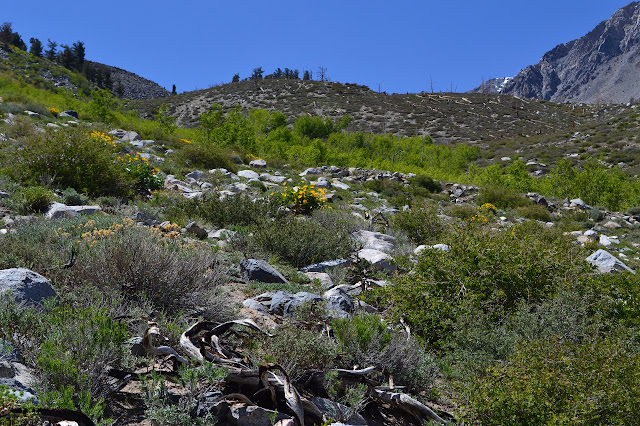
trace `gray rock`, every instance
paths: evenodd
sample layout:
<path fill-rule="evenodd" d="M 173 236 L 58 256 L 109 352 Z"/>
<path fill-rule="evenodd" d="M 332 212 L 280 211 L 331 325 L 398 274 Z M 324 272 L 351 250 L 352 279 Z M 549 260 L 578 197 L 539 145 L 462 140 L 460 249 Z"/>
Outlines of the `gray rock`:
<path fill-rule="evenodd" d="M 313 264 L 300 269 L 300 272 L 325 272 L 330 271 L 334 269 L 341 268 L 345 268 L 350 265 L 351 265 L 351 261 L 348 259 L 336 259 L 334 260 L 326 260 L 323 262 Z"/>
<path fill-rule="evenodd" d="M 360 230 L 353 234 L 356 239 L 364 244 L 363 248 L 368 249 L 372 249 L 381 251 L 388 252 L 394 249 L 396 245 L 396 238 L 390 235 L 364 230 Z"/>
<path fill-rule="evenodd" d="M 252 170 L 247 169 L 245 170 L 240 170 L 237 175 L 244 178 L 249 179 L 259 179 L 259 177 L 260 175 L 256 172 Z"/>
<path fill-rule="evenodd" d="M 353 313 L 355 306 L 353 297 L 350 295 L 340 287 L 335 287 L 323 293 L 323 297 L 327 300 L 327 307 L 334 318 L 335 317 L 346 317 Z"/>
<path fill-rule="evenodd" d="M 64 204 L 56 202 L 53 202 L 50 207 L 48 211 L 45 213 L 45 217 L 49 219 L 70 218 L 78 216 L 80 214 L 84 215 L 88 215 L 96 213 L 103 210 L 99 205 L 89 206 L 68 206 Z"/>
<path fill-rule="evenodd" d="M 204 172 L 199 170 L 195 170 L 187 174 L 187 175 L 184 177 L 193 179 L 198 180 L 203 176 Z"/>
<path fill-rule="evenodd" d="M 620 229 L 622 226 L 618 223 L 614 221 L 609 221 L 603 225 L 604 228 L 611 229 Z"/>
<path fill-rule="evenodd" d="M 79 117 L 77 112 L 73 110 L 68 110 L 61 112 L 59 115 L 59 117 L 69 117 L 78 119 Z"/>
<path fill-rule="evenodd" d="M 9 388 L 9 392 L 17 397 L 23 402 L 31 401 L 34 405 L 38 405 L 39 401 L 34 391 L 30 388 L 26 386 L 16 379 L 14 378 L 0 378 L 0 386 L 5 386 Z"/>
<path fill-rule="evenodd" d="M 10 195 L 8 193 L 1 191 L 0 192 L 0 199 L 4 198 L 8 198 Z"/>
<path fill-rule="evenodd" d="M 230 405 L 224 424 L 231 426 L 270 426 L 279 421 L 284 420 L 293 420 L 292 417 L 280 412 L 271 411 L 258 406 Z"/>
<path fill-rule="evenodd" d="M 332 182 L 332 186 L 339 189 L 346 190 L 350 189 L 350 186 L 344 183 L 338 179 L 334 179 Z"/>
<path fill-rule="evenodd" d="M 255 159 L 257 160 L 252 160 L 249 164 L 250 167 L 259 168 L 266 168 L 267 164 L 265 160 L 261 159 Z"/>
<path fill-rule="evenodd" d="M 579 207 L 585 209 L 589 207 L 584 201 L 579 198 L 575 199 L 571 199 L 570 202 L 570 207 Z"/>
<path fill-rule="evenodd" d="M 23 112 L 30 117 L 35 118 L 40 118 L 40 114 L 32 111 L 26 110 Z"/>
<path fill-rule="evenodd" d="M 287 292 L 282 291 L 278 291 L 273 294 L 270 308 L 270 312 L 277 315 L 288 316 L 293 316 L 298 307 L 305 303 L 318 303 L 323 301 L 323 298 L 315 294 L 307 292 L 299 292 L 293 295 Z"/>
<path fill-rule="evenodd" d="M 628 272 L 635 274 L 635 272 L 612 254 L 605 250 L 599 249 L 587 258 L 586 257 L 586 261 L 597 267 L 600 273 L 605 273 Z"/>
<path fill-rule="evenodd" d="M 213 239 L 226 240 L 227 240 L 233 237 L 236 233 L 236 231 L 229 230 L 225 229 L 222 229 L 218 230 L 209 232 L 208 237 Z"/>
<path fill-rule="evenodd" d="M 109 134 L 120 140 L 125 141 L 132 141 L 141 140 L 141 138 L 137 132 L 131 131 L 126 131 L 122 129 L 117 129 L 110 131 Z"/>
<path fill-rule="evenodd" d="M 318 176 L 323 174 L 323 173 L 322 169 L 318 168 L 307 168 L 306 170 L 299 174 L 299 176 L 303 177 L 306 176 Z"/>
<path fill-rule="evenodd" d="M 185 228 L 188 233 L 194 234 L 197 238 L 202 239 L 203 239 L 207 238 L 208 234 L 208 232 L 202 228 L 198 226 L 195 222 L 190 222 Z"/>
<path fill-rule="evenodd" d="M 259 179 L 262 181 L 273 182 L 271 183 L 281 184 L 283 183 L 288 179 L 284 176 L 276 176 L 266 173 L 264 173 L 259 176 Z"/>
<path fill-rule="evenodd" d="M 53 123 L 47 123 L 47 125 L 46 126 L 50 128 L 57 128 L 55 129 L 62 127 L 57 124 Z"/>
<path fill-rule="evenodd" d="M 396 265 L 391 263 L 392 258 L 388 254 L 378 250 L 370 249 L 363 249 L 358 252 L 358 258 L 365 260 L 372 264 L 373 267 L 380 270 L 389 271 L 393 271 L 397 269 Z"/>
<path fill-rule="evenodd" d="M 241 269 L 245 279 L 251 281 L 251 280 L 269 283 L 288 283 L 285 277 L 273 267 L 264 261 L 259 259 L 243 259 L 240 264 Z"/>
<path fill-rule="evenodd" d="M 611 244 L 619 244 L 619 240 L 615 237 L 611 236 L 612 237 L 606 236 L 608 235 L 601 234 L 599 238 L 599 243 L 604 246 L 607 247 L 611 246 Z"/>
<path fill-rule="evenodd" d="M 329 274 L 322 272 L 305 272 L 304 275 L 306 275 L 309 279 L 313 280 L 312 281 L 317 279 L 320 283 L 320 284 L 324 289 L 328 289 L 334 286 L 334 284 Z"/>
<path fill-rule="evenodd" d="M 254 299 L 245 299 L 242 304 L 244 308 L 252 309 L 266 314 L 268 311 L 265 305 Z"/>
<path fill-rule="evenodd" d="M 14 268 L 10 269 L 0 270 L 0 295 L 10 291 L 10 296 L 16 303 L 23 303 L 30 306 L 42 306 L 44 299 L 51 297 L 56 297 L 57 293 L 49 281 L 41 275 L 26 268 Z"/>

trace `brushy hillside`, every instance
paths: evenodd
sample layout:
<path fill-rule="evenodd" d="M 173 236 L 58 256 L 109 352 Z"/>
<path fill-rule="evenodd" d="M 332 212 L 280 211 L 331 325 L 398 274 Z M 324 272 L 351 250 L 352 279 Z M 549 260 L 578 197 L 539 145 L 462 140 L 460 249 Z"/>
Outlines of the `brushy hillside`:
<path fill-rule="evenodd" d="M 245 82 L 145 103 L 123 103 L 105 89 L 67 87 L 29 80 L 28 60 L 0 72 L 0 374 L 0 420 L 32 425 L 69 419 L 87 425 L 283 424 L 330 425 L 338 422 L 377 425 L 444 423 L 477 424 L 636 424 L 640 388 L 639 361 L 640 269 L 640 185 L 634 176 L 637 117 L 634 107 L 579 107 L 485 95 L 384 95 L 350 84 L 293 81 Z M 378 111 L 365 116 L 358 110 L 389 106 L 408 114 L 434 114 L 451 143 L 421 135 L 410 121 L 404 129 L 398 117 L 384 134 Z M 174 113 L 199 96 L 230 89 L 225 107 L 208 98 L 182 128 Z M 279 87 L 306 88 L 303 96 L 288 96 L 288 102 L 255 94 Z M 231 89 L 245 86 L 243 103 Z M 343 109 L 329 115 L 330 105 Z"/>
<path fill-rule="evenodd" d="M 635 106 L 629 107 L 618 105 L 570 105 L 499 95 L 442 93 L 396 94 L 376 93 L 365 86 L 328 82 L 277 79 L 265 79 L 258 82 L 248 81 L 227 84 L 200 91 L 184 93 L 170 98 L 139 103 L 134 106 L 145 117 L 152 118 L 163 102 L 168 106 L 168 114 L 174 117 L 180 126 L 193 127 L 198 126 L 200 115 L 216 104 L 220 104 L 225 112 L 239 107 L 245 114 L 254 109 L 283 112 L 291 126 L 301 116 L 322 116 L 337 122 L 347 116 L 352 119 L 344 130 L 348 131 L 405 136 L 429 136 L 437 145 L 455 145 L 461 143 L 481 149 L 481 165 L 500 162 L 502 157 L 521 157 L 527 162 L 553 163 L 560 158 L 567 157 L 579 163 L 591 157 L 600 159 L 610 165 L 621 164 L 632 176 L 640 172 L 640 148 L 637 137 L 640 124 Z"/>

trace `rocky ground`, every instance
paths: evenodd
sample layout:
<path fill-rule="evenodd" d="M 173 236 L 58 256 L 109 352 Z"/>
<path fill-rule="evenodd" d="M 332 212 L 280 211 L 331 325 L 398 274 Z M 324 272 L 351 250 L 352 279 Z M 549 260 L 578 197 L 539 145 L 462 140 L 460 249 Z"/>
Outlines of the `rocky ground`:
<path fill-rule="evenodd" d="M 329 259 L 299 268 L 306 279 L 303 291 L 289 291 L 290 279 L 265 259 L 243 258 L 230 264 L 229 301 L 238 312 L 235 320 L 219 324 L 206 321 L 194 321 L 182 333 L 179 342 L 157 346 L 164 331 L 151 319 L 144 320 L 143 333 L 130 341 L 130 354 L 152 361 L 132 371 L 108 370 L 114 391 L 107 404 L 118 425 L 149 424 L 141 399 L 145 398 L 144 384 L 150 374 L 176 375 L 180 365 L 212 364 L 226 368 L 227 373 L 210 387 L 196 388 L 175 384 L 168 391 L 176 401 L 195 400 L 195 410 L 212 416 L 223 424 L 254 425 L 322 424 L 338 418 L 345 424 L 406 424 L 411 421 L 429 420 L 444 423 L 452 419 L 447 402 L 418 400 L 393 385 L 393 377 L 385 383 L 371 377 L 376 368 L 361 364 L 351 369 L 332 369 L 344 386 L 361 385 L 369 404 L 358 412 L 327 395 L 325 371 L 305 370 L 306 380 L 290 378 L 288 368 L 269 362 L 256 369 L 243 357 L 242 341 L 231 339 L 232 335 L 245 336 L 249 333 L 268 336 L 275 330 L 290 327 L 313 328 L 331 333 L 326 319 L 350 317 L 360 312 L 382 313 L 357 297 L 367 288 L 386 286 L 397 268 L 396 256 L 417 254 L 425 250 L 448 251 L 445 244 L 416 245 L 389 227 L 389 219 L 411 206 L 394 206 L 380 193 L 366 189 L 362 184 L 374 181 L 394 182 L 406 187 L 414 176 L 397 172 L 328 166 L 307 169 L 301 172 L 272 168 L 263 160 L 257 159 L 248 164 L 239 164 L 237 174 L 224 169 L 194 170 L 181 176 L 164 176 L 165 192 L 185 199 L 232 198 L 242 194 L 261 200 L 269 191 L 280 192 L 287 187 L 307 185 L 326 190 L 327 205 L 349 211 L 361 226 L 352 236 L 358 249 L 343 259 Z M 631 271 L 640 265 L 640 216 L 596 209 L 579 199 L 553 200 L 531 193 L 526 195 L 533 205 L 543 206 L 549 214 L 549 220 L 540 222 L 546 227 L 562 227 L 579 244 L 591 248 L 594 254 L 583 260 L 594 264 L 600 273 Z M 221 251 L 232 250 L 236 230 L 217 229 L 205 223 L 192 222 L 181 228 L 168 221 L 156 219 L 135 206 L 125 206 L 117 212 L 107 212 L 99 205 L 74 206 L 56 202 L 41 216 L 21 216 L 5 208 L 0 211 L 0 236 L 16 232 L 15 228 L 24 222 L 65 220 L 83 215 L 123 214 L 139 226 L 175 233 L 181 238 L 207 244 Z M 48 279 L 30 269 L 0 270 L 0 293 L 9 291 L 15 301 L 40 307 L 44 298 L 57 295 Z M 0 382 L 23 399 L 39 398 L 33 388 L 38 372 L 23 363 L 20 351 L 6 344 L 0 363 Z M 452 213 L 456 208 L 477 211 L 478 187 L 444 182 L 440 193 L 432 195 L 440 220 L 452 223 L 460 219 Z M 173 154 L 159 142 L 142 139 L 134 132 L 115 129 L 110 134 L 123 143 L 123 152 L 136 152 L 158 166 Z M 515 224 L 527 220 L 512 210 L 495 210 L 494 228 L 506 231 Z M 93 424 L 79 413 L 59 411 L 43 412 L 42 418 L 72 420 L 79 424 Z M 373 269 L 354 282 L 338 271 L 361 262 Z M 326 306 L 322 315 L 301 319 L 300 310 L 317 305 Z M 254 292 L 249 296 L 246 291 L 252 282 L 274 284 L 273 291 Z M 78 125 L 71 111 L 68 117 L 53 126 Z M 581 217 L 582 223 L 563 221 L 567 217 Z M 0 191 L 0 197 L 10 197 L 9 193 Z M 67 266 L 73 268 L 73 257 Z"/>

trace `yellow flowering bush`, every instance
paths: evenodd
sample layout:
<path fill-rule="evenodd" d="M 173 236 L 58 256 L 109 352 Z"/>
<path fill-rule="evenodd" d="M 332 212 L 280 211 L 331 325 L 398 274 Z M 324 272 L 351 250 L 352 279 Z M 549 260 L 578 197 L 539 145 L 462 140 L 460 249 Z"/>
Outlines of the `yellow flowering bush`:
<path fill-rule="evenodd" d="M 314 184 L 298 187 L 288 188 L 285 183 L 285 190 L 280 194 L 282 203 L 292 209 L 297 214 L 302 214 L 309 215 L 314 210 L 326 208 L 326 189 L 320 188 L 316 188 Z M 271 193 L 271 195 L 275 195 L 275 193 Z"/>
<path fill-rule="evenodd" d="M 491 213 L 495 214 L 497 212 L 497 208 L 496 206 L 488 202 L 483 204 L 476 209 L 480 211 L 480 212 Z"/>
<path fill-rule="evenodd" d="M 489 220 L 486 216 L 481 214 L 476 214 L 478 215 L 474 215 L 470 220 L 471 222 L 480 223 L 488 223 L 489 221 Z"/>
<path fill-rule="evenodd" d="M 149 164 L 149 159 L 142 157 L 140 152 L 136 152 L 134 156 L 128 153 L 123 156 L 118 156 L 117 161 L 124 165 L 128 174 L 136 180 L 138 189 L 156 190 L 161 188 L 163 183 L 161 178 L 157 176 L 159 169 L 155 168 Z"/>
<path fill-rule="evenodd" d="M 47 107 L 47 109 L 52 115 L 57 116 L 60 112 L 60 110 L 56 108 L 52 107 Z"/>
<path fill-rule="evenodd" d="M 189 144 L 193 143 L 189 140 L 185 139 L 180 139 L 183 143 Z"/>

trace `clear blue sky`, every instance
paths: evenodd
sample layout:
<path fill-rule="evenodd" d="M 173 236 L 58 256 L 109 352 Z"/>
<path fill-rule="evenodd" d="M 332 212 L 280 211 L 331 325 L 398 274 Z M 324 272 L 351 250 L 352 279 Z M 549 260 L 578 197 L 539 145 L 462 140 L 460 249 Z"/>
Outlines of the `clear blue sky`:
<path fill-rule="evenodd" d="M 538 62 L 544 53 L 559 44 L 582 36 L 630 1 L 620 0 L 540 0 L 536 1 L 470 0 L 389 0 L 293 1 L 285 0 L 241 1 L 195 0 L 173 1 L 159 0 L 63 1 L 3 1 L 0 10 L 0 22 L 10 21 L 27 43 L 31 37 L 67 44 L 80 40 L 85 42 L 88 59 L 123 68 L 155 81 L 170 90 L 175 83 L 179 92 L 205 88 L 215 84 L 229 82 L 236 72 L 243 78 L 250 76 L 253 67 L 261 66 L 268 74 L 278 67 L 316 70 L 320 66 L 326 67 L 330 80 L 362 84 L 391 93 L 430 91 L 430 78 L 436 91 L 466 91 L 480 84 L 482 78 L 512 76 L 528 65 Z"/>

